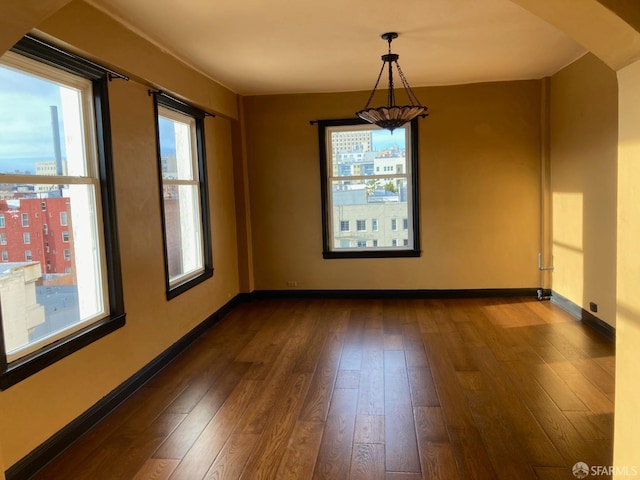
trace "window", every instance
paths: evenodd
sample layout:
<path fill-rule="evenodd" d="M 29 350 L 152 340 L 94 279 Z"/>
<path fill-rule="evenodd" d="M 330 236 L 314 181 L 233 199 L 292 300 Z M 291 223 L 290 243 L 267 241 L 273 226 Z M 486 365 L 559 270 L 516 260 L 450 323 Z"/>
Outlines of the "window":
<path fill-rule="evenodd" d="M 67 216 L 67 212 L 60 212 L 60 225 L 63 226 L 67 226 L 68 224 Z"/>
<path fill-rule="evenodd" d="M 70 249 L 63 249 L 63 254 L 64 260 L 70 260 L 71 258 L 71 256 Z"/>
<path fill-rule="evenodd" d="M 392 246 L 397 246 L 397 239 L 392 239 Z"/>
<path fill-rule="evenodd" d="M 405 218 L 403 220 L 403 230 L 408 230 L 408 220 L 409 219 Z"/>
<path fill-rule="evenodd" d="M 31 250 L 24 250 L 24 262 L 17 259 L 0 273 L 0 318 L 2 333 L 0 344 L 0 388 L 5 389 L 116 329 L 124 325 L 124 318 L 111 169 L 107 71 L 95 64 L 27 35 L 0 59 L 0 96 L 4 99 L 0 125 L 2 132 L 11 126 L 13 133 L 11 142 L 4 142 L 0 151 L 0 172 L 5 189 L 0 204 L 0 210 L 10 209 L 18 220 L 6 226 L 13 237 L 22 234 L 24 243 L 31 244 Z M 25 226 L 46 234 L 45 215 L 37 215 L 41 211 L 69 213 L 68 221 L 74 225 L 74 237 L 68 252 L 74 266 L 67 274 L 51 273 L 51 259 L 31 253 L 48 251 L 43 236 L 21 231 Z M 65 307 L 56 309 L 63 294 L 67 300 Z M 2 252 L 3 261 L 8 262 L 9 255 Z M 11 162 L 16 158 L 24 158 L 19 164 Z"/>
<path fill-rule="evenodd" d="M 0 228 L 5 228 L 5 219 L 4 214 L 0 214 Z"/>
<path fill-rule="evenodd" d="M 43 231 L 44 235 L 47 235 L 48 233 L 48 226 L 47 224 L 43 224 Z"/>
<path fill-rule="evenodd" d="M 4 262 L 8 262 L 9 260 L 9 258 L 8 251 L 2 251 L 2 261 Z"/>
<path fill-rule="evenodd" d="M 62 234 L 62 240 L 64 243 L 68 243 L 69 241 L 69 232 L 67 231 L 63 231 Z"/>
<path fill-rule="evenodd" d="M 397 231 L 395 230 L 399 229 L 397 227 L 397 219 L 393 218 L 395 219 L 391 219 L 391 230 Z"/>
<path fill-rule="evenodd" d="M 320 150 L 323 234 L 323 258 L 392 257 L 420 256 L 419 241 L 417 175 L 417 120 L 396 129 L 393 133 L 357 119 L 318 121 Z M 392 242 L 391 230 L 397 230 L 397 218 L 407 218 L 408 244 L 402 245 Z M 356 222 L 356 231 L 350 234 L 348 243 L 343 242 L 345 229 L 344 225 L 351 221 Z M 371 218 L 371 231 L 367 231 L 366 222 L 363 218 Z M 396 228 L 389 228 L 393 219 Z"/>
<path fill-rule="evenodd" d="M 7 237 L 6 233 L 0 233 L 0 244 L 2 245 L 6 245 L 7 243 Z"/>
<path fill-rule="evenodd" d="M 157 114 L 157 125 L 159 176 L 162 195 L 163 227 L 164 239 L 167 298 L 171 299 L 205 280 L 213 275 L 211 252 L 210 230 L 204 137 L 204 113 L 159 92 L 154 95 Z"/>
<path fill-rule="evenodd" d="M 340 221 L 340 231 L 342 232 L 346 232 L 350 231 L 350 222 L 348 221 Z"/>

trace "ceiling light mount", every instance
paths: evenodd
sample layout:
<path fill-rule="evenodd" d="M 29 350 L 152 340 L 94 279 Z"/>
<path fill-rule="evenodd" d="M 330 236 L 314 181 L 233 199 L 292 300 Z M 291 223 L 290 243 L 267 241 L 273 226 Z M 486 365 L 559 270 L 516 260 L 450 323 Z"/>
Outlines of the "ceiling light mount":
<path fill-rule="evenodd" d="M 393 132 L 394 129 L 399 127 L 419 116 L 426 116 L 427 107 L 423 106 L 419 101 L 409 85 L 398 63 L 399 55 L 391 52 L 391 44 L 394 39 L 398 37 L 398 33 L 394 32 L 388 32 L 381 35 L 381 39 L 388 41 L 388 53 L 381 56 L 383 64 L 373 89 L 365 106 L 362 110 L 356 112 L 357 116 L 368 122 L 389 130 Z M 373 108 L 370 105 L 376 91 L 384 70 L 388 64 L 388 98 L 387 105 Z M 393 72 L 393 65 L 395 65 L 403 87 L 409 101 L 408 105 L 399 106 L 395 104 L 395 96 Z"/>

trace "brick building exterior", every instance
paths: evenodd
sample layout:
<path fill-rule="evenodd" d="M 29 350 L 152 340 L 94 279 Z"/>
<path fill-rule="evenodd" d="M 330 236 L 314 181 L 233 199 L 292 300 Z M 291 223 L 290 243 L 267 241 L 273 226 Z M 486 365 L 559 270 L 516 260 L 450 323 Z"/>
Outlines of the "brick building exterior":
<path fill-rule="evenodd" d="M 34 261 L 40 263 L 46 284 L 47 274 L 69 274 L 69 284 L 75 284 L 73 252 L 73 238 L 71 220 L 70 199 L 64 198 L 27 198 L 0 200 L 0 262 L 5 263 Z"/>

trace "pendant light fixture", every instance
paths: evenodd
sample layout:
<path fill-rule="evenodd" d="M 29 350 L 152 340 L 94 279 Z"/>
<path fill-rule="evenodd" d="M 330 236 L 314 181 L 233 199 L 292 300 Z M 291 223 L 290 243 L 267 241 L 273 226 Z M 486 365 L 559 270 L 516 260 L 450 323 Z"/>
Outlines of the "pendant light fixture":
<path fill-rule="evenodd" d="M 388 53 L 382 56 L 383 64 L 374 87 L 364 108 L 360 111 L 356 112 L 357 116 L 370 123 L 374 124 L 391 131 L 405 124 L 418 116 L 426 116 L 427 107 L 423 106 L 419 101 L 409 85 L 398 63 L 399 55 L 391 52 L 391 41 L 399 36 L 396 32 L 389 32 L 384 34 L 380 37 L 388 42 Z M 385 68 L 388 63 L 388 105 L 375 108 L 371 108 L 370 104 L 373 98 Z M 399 106 L 395 104 L 395 97 L 393 71 L 393 64 L 395 64 L 399 76 L 409 101 L 408 105 Z"/>

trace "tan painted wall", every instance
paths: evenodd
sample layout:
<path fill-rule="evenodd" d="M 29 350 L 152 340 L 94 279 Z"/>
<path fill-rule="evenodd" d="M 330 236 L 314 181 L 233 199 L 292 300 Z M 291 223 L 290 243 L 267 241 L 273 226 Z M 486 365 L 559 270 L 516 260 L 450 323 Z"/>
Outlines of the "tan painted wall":
<path fill-rule="evenodd" d="M 638 127 L 640 123 L 640 61 L 623 69 L 618 72 L 619 88 L 619 139 L 618 174 L 618 203 L 617 316 L 615 426 L 614 451 L 614 464 L 621 466 L 637 466 L 640 472 L 640 414 L 640 389 L 638 385 L 638 372 L 640 365 L 640 265 L 640 134 Z M 621 475 L 614 478 L 628 478 Z"/>
<path fill-rule="evenodd" d="M 11 47 L 26 33 L 48 16 L 69 2 L 71 0 L 0 0 L 0 52 L 3 52 Z"/>
<path fill-rule="evenodd" d="M 551 130 L 551 187 L 553 207 L 553 289 L 587 311 L 591 301 L 598 304 L 597 316 L 615 327 L 616 297 L 616 225 L 618 114 L 616 73 L 593 55 L 588 54 L 556 74 L 551 78 L 550 124 Z"/>
<path fill-rule="evenodd" d="M 254 239 L 255 289 L 284 289 L 288 280 L 297 280 L 299 289 L 456 289 L 537 287 L 539 280 L 537 265 L 540 230 L 539 200 L 540 140 L 540 81 L 524 81 L 416 89 L 417 96 L 429 107 L 430 117 L 420 120 L 420 210 L 422 254 L 421 258 L 322 260 L 321 210 L 317 126 L 309 126 L 309 120 L 353 117 L 366 101 L 367 92 L 350 93 L 255 97 L 244 98 L 245 106 L 252 234 Z"/>
<path fill-rule="evenodd" d="M 109 84 L 118 222 L 122 261 L 124 298 L 127 315 L 126 326 L 10 388 L 0 393 L 0 448 L 4 469 L 8 468 L 127 379 L 238 293 L 238 280 L 232 149 L 232 121 L 219 117 L 205 119 L 215 276 L 169 302 L 165 300 L 161 220 L 152 98 L 147 95 L 147 86 L 138 83 L 115 80 Z M 205 98 L 218 88 L 213 82 L 193 81 L 193 72 L 187 75 L 178 70 L 172 72 L 172 83 L 180 88 L 176 93 L 200 99 Z M 152 82 L 166 78 L 167 72 L 175 67 L 175 60 L 165 60 L 158 54 L 154 65 L 145 64 L 141 72 L 135 70 L 135 55 L 140 54 L 135 48 L 128 54 L 132 70 Z M 47 21 L 46 25 L 56 26 L 56 32 L 64 41 L 71 42 L 62 26 L 77 21 L 75 8 L 63 9 Z M 86 23 L 69 29 L 71 36 L 90 51 L 95 30 Z M 106 41 L 95 46 L 99 54 L 109 49 Z M 99 21 L 105 29 L 111 24 L 108 18 Z M 120 48 L 115 41 L 113 49 Z M 94 11 L 90 15 L 102 15 Z"/>
<path fill-rule="evenodd" d="M 616 376 L 616 399 L 614 447 L 614 464 L 621 468 L 640 467 L 640 443 L 637 438 L 640 427 L 640 390 L 638 386 L 638 367 L 640 363 L 640 281 L 640 219 L 640 202 L 638 186 L 640 182 L 640 79 L 640 35 L 638 29 L 637 7 L 630 1 L 600 0 L 600 5 L 616 6 L 616 15 L 594 15 L 596 0 L 582 0 L 578 2 L 559 2 L 555 0 L 512 0 L 553 24 L 587 47 L 609 66 L 617 71 L 618 81 L 618 177 L 617 200 L 617 255 Z M 621 471 L 614 479 L 630 478 Z"/>
<path fill-rule="evenodd" d="M 152 83 L 158 88 L 183 96 L 187 100 L 211 112 L 220 114 L 237 119 L 237 97 L 234 93 L 202 74 L 195 71 L 180 61 L 124 27 L 113 19 L 90 5 L 80 0 L 74 0 L 39 25 L 38 29 L 58 39 L 64 40 L 73 49 L 119 71 Z M 87 36 L 88 25 L 93 33 Z"/>

